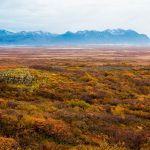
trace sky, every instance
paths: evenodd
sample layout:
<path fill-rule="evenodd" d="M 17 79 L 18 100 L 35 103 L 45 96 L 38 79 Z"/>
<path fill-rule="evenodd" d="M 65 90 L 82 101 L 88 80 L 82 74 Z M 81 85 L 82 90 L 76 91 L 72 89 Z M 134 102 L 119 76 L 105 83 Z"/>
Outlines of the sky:
<path fill-rule="evenodd" d="M 135 30 L 141 33 L 144 33 L 150 36 L 150 0 L 0 0 L 0 29 L 4 29 L 15 32 L 24 30 L 27 31 L 34 31 L 41 30 L 50 32 L 55 33 L 63 33 L 69 30 L 73 32 L 80 30 L 99 30 L 99 31 L 107 29 L 117 29 L 115 28 L 131 29 Z"/>

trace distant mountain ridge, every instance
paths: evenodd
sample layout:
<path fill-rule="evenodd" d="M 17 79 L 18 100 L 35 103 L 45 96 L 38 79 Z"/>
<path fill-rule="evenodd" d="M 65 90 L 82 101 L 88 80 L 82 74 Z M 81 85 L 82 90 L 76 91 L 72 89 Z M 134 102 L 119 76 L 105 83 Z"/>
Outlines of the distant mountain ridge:
<path fill-rule="evenodd" d="M 11 32 L 4 30 L 0 30 L 0 45 L 47 45 L 57 45 L 55 44 L 62 45 L 70 45 L 91 44 L 146 44 L 150 43 L 150 40 L 148 36 L 144 34 L 140 34 L 137 32 L 133 30 L 115 29 L 112 30 L 108 29 L 107 30 L 101 31 L 89 30 L 79 31 L 74 33 L 69 31 L 63 34 L 53 34 L 48 32 L 38 31 L 28 32 L 24 31 L 13 33 L 15 32 Z"/>

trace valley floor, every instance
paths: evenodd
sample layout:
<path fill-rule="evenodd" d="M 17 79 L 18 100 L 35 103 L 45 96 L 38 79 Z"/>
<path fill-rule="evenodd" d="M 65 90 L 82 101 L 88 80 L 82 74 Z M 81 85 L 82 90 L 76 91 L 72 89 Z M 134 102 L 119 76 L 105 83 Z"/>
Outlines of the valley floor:
<path fill-rule="evenodd" d="M 26 150 L 33 149 L 46 150 L 149 150 L 150 144 L 150 47 L 112 47 L 102 46 L 104 47 L 64 48 L 55 47 L 47 48 L 0 48 L 0 150 L 17 150 L 21 149 Z"/>

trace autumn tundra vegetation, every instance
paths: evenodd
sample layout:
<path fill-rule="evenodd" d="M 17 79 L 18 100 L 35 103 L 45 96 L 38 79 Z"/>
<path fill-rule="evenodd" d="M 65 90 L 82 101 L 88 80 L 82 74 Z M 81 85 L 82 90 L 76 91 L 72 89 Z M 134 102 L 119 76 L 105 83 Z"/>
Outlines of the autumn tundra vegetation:
<path fill-rule="evenodd" d="M 150 150 L 150 52 L 149 48 L 139 48 L 113 47 L 104 48 L 65 49 L 27 48 L 0 48 L 0 150 L 89 150 Z"/>

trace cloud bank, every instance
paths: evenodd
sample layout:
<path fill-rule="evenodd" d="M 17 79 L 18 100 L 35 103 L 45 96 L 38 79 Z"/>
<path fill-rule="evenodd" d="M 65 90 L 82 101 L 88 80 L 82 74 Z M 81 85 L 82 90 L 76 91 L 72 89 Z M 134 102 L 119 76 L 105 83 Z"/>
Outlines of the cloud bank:
<path fill-rule="evenodd" d="M 150 10 L 149 8 L 150 4 L 150 0 L 81 0 L 24 0 L 0 0 L 0 28 L 6 29 L 12 31 L 16 31 L 25 30 L 29 31 L 34 30 L 41 30 L 48 31 L 54 33 L 62 33 L 68 30 L 74 31 L 87 29 L 91 30 L 103 30 L 107 28 L 116 28 L 133 29 L 139 32 L 144 33 L 150 35 L 150 30 L 149 26 L 150 22 L 150 16 L 149 18 Z"/>

